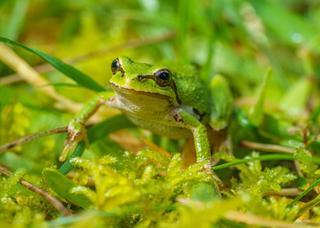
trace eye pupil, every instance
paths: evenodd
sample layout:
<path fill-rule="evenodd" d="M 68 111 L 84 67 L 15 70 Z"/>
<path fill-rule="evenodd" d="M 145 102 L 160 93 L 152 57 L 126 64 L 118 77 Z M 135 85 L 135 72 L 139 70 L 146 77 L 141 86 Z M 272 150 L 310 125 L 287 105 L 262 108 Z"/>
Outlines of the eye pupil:
<path fill-rule="evenodd" d="M 155 79 L 158 85 L 161 86 L 168 86 L 170 83 L 170 79 L 171 73 L 170 71 L 166 69 L 161 69 L 163 70 L 160 70 L 154 73 Z"/>
<path fill-rule="evenodd" d="M 159 78 L 162 80 L 168 80 L 170 75 L 169 74 L 168 72 L 164 71 L 159 74 Z"/>

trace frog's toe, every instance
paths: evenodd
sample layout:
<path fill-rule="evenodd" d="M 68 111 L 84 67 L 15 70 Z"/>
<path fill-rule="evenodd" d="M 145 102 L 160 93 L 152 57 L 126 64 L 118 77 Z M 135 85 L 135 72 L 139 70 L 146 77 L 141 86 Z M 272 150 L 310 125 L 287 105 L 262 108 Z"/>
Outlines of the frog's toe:
<path fill-rule="evenodd" d="M 74 151 L 74 150 L 80 141 L 81 141 L 85 138 L 86 134 L 85 126 L 80 126 L 80 125 L 75 128 L 74 129 L 74 125 L 70 124 L 68 127 L 68 133 L 63 150 L 59 158 L 60 163 L 61 162 L 65 161 L 68 156 L 70 153 L 70 152 Z"/>

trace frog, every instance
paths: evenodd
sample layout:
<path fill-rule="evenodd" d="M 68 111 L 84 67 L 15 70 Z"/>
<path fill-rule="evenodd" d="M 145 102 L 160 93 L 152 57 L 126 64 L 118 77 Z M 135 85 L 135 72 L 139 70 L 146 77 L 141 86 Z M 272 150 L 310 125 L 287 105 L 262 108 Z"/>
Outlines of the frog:
<path fill-rule="evenodd" d="M 114 59 L 111 64 L 112 77 L 108 80 L 113 92 L 108 91 L 100 94 L 86 105 L 68 125 L 68 137 L 63 152 L 60 157 L 60 161 L 64 161 L 69 153 L 75 148 L 75 145 L 85 137 L 85 123 L 97 110 L 102 105 L 107 105 L 112 108 L 118 109 L 126 115 L 136 126 L 149 130 L 155 134 L 175 139 L 183 139 L 192 140 L 194 147 L 195 157 L 195 162 L 203 162 L 205 168 L 211 170 L 212 141 L 208 136 L 217 135 L 212 133 L 222 132 L 227 128 L 232 111 L 232 95 L 228 84 L 224 77 L 217 75 L 208 83 L 203 80 L 196 67 L 187 64 L 183 65 L 172 62 L 163 62 L 155 64 L 136 62 L 128 57 L 121 56 Z"/>

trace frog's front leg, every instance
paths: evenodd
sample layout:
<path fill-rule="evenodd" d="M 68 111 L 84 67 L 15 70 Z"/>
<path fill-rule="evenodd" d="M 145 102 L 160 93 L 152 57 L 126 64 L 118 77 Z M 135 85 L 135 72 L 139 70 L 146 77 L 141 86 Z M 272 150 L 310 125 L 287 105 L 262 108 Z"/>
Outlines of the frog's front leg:
<path fill-rule="evenodd" d="M 201 123 L 197 118 L 183 109 L 179 109 L 173 111 L 174 118 L 177 122 L 181 122 L 186 128 L 190 129 L 193 135 L 195 148 L 196 152 L 196 158 L 197 162 L 201 162 L 205 161 L 206 162 L 205 169 L 211 172 L 210 158 L 211 158 L 210 146 L 208 138 L 206 126 Z"/>
<path fill-rule="evenodd" d="M 109 92 L 104 92 L 100 93 L 87 103 L 76 115 L 70 122 L 68 125 L 68 133 L 64 148 L 59 158 L 60 162 L 65 161 L 69 153 L 73 151 L 77 145 L 81 140 L 85 139 L 86 135 L 86 127 L 85 125 L 88 119 L 98 110 L 100 106 L 106 103 L 106 101 L 115 93 Z"/>
<path fill-rule="evenodd" d="M 175 120 L 181 122 L 189 129 L 190 129 L 193 135 L 194 142 L 196 154 L 196 162 L 204 162 L 204 168 L 203 166 L 205 172 L 210 175 L 212 182 L 209 183 L 205 182 L 201 182 L 197 184 L 205 187 L 207 191 L 208 189 L 212 197 L 219 197 L 221 196 L 217 182 L 219 180 L 214 174 L 212 170 L 211 163 L 211 155 L 210 146 L 208 138 L 207 129 L 205 125 L 200 122 L 197 118 L 188 112 L 182 109 L 178 109 L 173 112 Z M 197 185 L 195 185 L 192 191 L 197 191 Z"/>

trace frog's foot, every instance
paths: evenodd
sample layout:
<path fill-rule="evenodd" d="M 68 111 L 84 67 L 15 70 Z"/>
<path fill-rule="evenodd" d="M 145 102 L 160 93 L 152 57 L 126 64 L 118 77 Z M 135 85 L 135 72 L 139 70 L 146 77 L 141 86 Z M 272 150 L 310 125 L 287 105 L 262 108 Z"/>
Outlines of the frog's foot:
<path fill-rule="evenodd" d="M 68 156 L 68 154 L 74 150 L 78 144 L 78 143 L 84 139 L 86 139 L 86 128 L 85 124 L 90 117 L 98 110 L 100 106 L 106 103 L 106 102 L 113 94 L 112 92 L 106 91 L 107 92 L 102 92 L 100 93 L 91 100 L 77 113 L 75 118 L 72 119 L 68 126 L 68 134 L 64 149 L 59 158 L 60 161 L 65 161 Z"/>
<path fill-rule="evenodd" d="M 71 121 L 68 126 L 68 133 L 63 150 L 59 158 L 60 163 L 61 162 L 65 161 L 68 156 L 70 153 L 70 152 L 74 151 L 79 142 L 86 138 L 86 129 L 85 124 L 84 124 L 76 119 L 75 119 Z"/>

